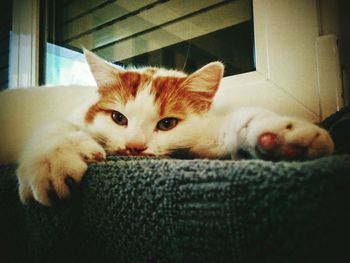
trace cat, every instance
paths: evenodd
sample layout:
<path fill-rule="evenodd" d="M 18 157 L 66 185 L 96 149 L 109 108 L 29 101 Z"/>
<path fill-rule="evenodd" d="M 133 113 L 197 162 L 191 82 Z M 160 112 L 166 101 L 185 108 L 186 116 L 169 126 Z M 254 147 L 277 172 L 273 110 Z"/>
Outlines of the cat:
<path fill-rule="evenodd" d="M 188 75 L 180 71 L 151 67 L 135 69 L 125 69 L 112 65 L 90 51 L 84 50 L 85 56 L 96 82 L 97 87 L 43 87 L 3 91 L 0 97 L 1 147 L 0 157 L 1 163 L 18 162 L 17 173 L 20 199 L 25 205 L 34 199 L 45 206 L 51 206 L 55 201 L 67 198 L 81 180 L 90 162 L 104 161 L 107 154 L 141 156 L 175 156 L 217 159 L 230 158 L 237 159 L 247 155 L 255 158 L 270 160 L 288 160 L 311 159 L 333 154 L 333 142 L 327 131 L 311 123 L 292 117 L 285 117 L 261 108 L 243 108 L 230 112 L 214 112 L 212 103 L 223 76 L 224 66 L 219 62 L 213 62 Z"/>

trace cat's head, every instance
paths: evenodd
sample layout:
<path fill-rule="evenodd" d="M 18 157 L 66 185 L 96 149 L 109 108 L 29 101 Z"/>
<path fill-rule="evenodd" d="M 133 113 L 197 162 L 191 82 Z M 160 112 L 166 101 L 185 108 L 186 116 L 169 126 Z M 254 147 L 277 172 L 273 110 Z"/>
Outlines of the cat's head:
<path fill-rule="evenodd" d="M 210 63 L 190 75 L 178 71 L 152 67 L 136 69 L 124 69 L 110 64 L 89 51 L 85 51 L 85 55 L 98 87 L 99 99 L 97 103 L 91 106 L 86 114 L 85 119 L 88 128 L 92 134 L 105 148 L 109 153 L 116 154 L 139 155 L 168 155 L 179 150 L 190 150 L 194 137 L 210 127 L 201 127 L 199 119 L 211 108 L 213 98 L 218 88 L 223 75 L 224 67 L 220 62 Z"/>

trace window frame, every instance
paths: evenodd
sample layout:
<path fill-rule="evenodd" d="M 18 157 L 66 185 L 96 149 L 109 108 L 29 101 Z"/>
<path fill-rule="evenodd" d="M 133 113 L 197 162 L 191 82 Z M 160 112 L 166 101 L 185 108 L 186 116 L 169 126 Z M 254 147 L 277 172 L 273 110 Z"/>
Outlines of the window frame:
<path fill-rule="evenodd" d="M 256 56 L 256 71 L 224 78 L 216 98 L 216 104 L 220 107 L 224 106 L 232 109 L 243 106 L 261 106 L 283 114 L 297 116 L 314 122 L 318 122 L 333 113 L 345 104 L 342 93 L 341 75 L 336 34 L 321 35 L 321 25 L 330 17 L 320 17 L 320 1 L 324 9 L 328 1 L 316 0 L 277 1 L 273 0 L 253 0 L 253 13 Z M 280 35 L 287 32 L 288 39 L 293 41 L 288 42 Z M 302 67 L 294 67 L 300 65 L 308 65 L 306 69 Z M 285 51 L 287 46 L 291 53 L 277 51 Z M 297 56 L 300 51 L 304 56 Z M 288 61 L 281 65 L 280 61 Z M 290 15 L 297 10 L 297 14 Z M 299 12 L 301 6 L 304 10 Z M 308 15 L 303 16 L 303 11 Z M 298 24 L 299 20 L 303 22 Z M 283 16 L 278 13 L 282 12 Z"/>
<path fill-rule="evenodd" d="M 10 64 L 9 75 L 9 88 L 27 87 L 38 86 L 39 68 L 39 0 L 31 0 L 25 1 L 17 0 L 13 0 L 12 27 L 12 31 L 10 39 L 10 56 L 9 60 Z"/>

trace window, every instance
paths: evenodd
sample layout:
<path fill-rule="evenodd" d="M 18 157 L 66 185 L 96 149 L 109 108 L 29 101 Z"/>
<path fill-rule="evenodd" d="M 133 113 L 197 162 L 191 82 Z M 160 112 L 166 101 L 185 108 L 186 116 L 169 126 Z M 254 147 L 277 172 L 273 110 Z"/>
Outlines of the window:
<path fill-rule="evenodd" d="M 65 85 L 74 84 L 87 85 L 91 85 L 95 84 L 94 80 L 91 74 L 88 66 L 85 61 L 84 55 L 82 53 L 63 47 L 49 43 L 46 43 L 46 62 L 45 69 L 46 75 L 45 84 L 50 86 L 51 85 Z"/>
<path fill-rule="evenodd" d="M 64 1 L 45 1 L 47 31 L 45 35 L 46 43 L 42 47 L 42 60 L 45 65 L 41 65 L 41 83 L 48 84 L 86 84 L 93 83 L 83 59 L 82 53 L 82 46 L 115 63 L 123 65 L 148 65 L 179 69 L 190 73 L 209 62 L 217 60 L 224 62 L 226 69 L 225 74 L 229 76 L 255 70 L 253 21 L 251 0 L 236 0 L 232 1 L 222 0 L 146 0 L 142 1 L 130 0 L 84 0 Z"/>
<path fill-rule="evenodd" d="M 338 35 L 335 2 L 322 0 L 318 1 L 296 0 L 292 1 L 274 0 L 200 0 L 145 0 L 141 1 L 131 0 L 12 0 L 13 10 L 10 61 L 10 84 L 11 88 L 22 87 L 30 87 L 40 84 L 59 84 L 61 80 L 71 83 L 91 82 L 85 76 L 87 72 L 81 52 L 82 45 L 114 63 L 142 65 L 155 65 L 183 69 L 189 73 L 211 60 L 222 60 L 226 66 L 226 76 L 222 81 L 214 102 L 220 107 L 235 108 L 242 106 L 261 106 L 281 113 L 302 117 L 316 122 L 332 113 L 344 105 L 344 99 L 342 91 L 337 40 Z M 41 56 L 38 60 L 38 38 L 41 42 Z M 63 72 L 70 73 L 69 77 L 64 77 Z M 41 21 L 39 29 L 39 9 Z"/>

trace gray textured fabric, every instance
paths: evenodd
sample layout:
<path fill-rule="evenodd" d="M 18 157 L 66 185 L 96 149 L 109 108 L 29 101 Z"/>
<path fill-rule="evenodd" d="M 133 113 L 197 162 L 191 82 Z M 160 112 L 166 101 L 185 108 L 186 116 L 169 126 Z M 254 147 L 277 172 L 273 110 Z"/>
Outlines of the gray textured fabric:
<path fill-rule="evenodd" d="M 350 155 L 341 155 L 304 162 L 271 162 L 254 160 L 230 161 L 155 159 L 112 157 L 106 162 L 91 165 L 83 181 L 79 192 L 72 199 L 53 208 L 46 208 L 36 204 L 22 206 L 18 200 L 14 165 L 0 167 L 0 237 L 2 262 L 339 262 L 343 256 L 350 263 L 349 251 L 350 187 Z"/>

